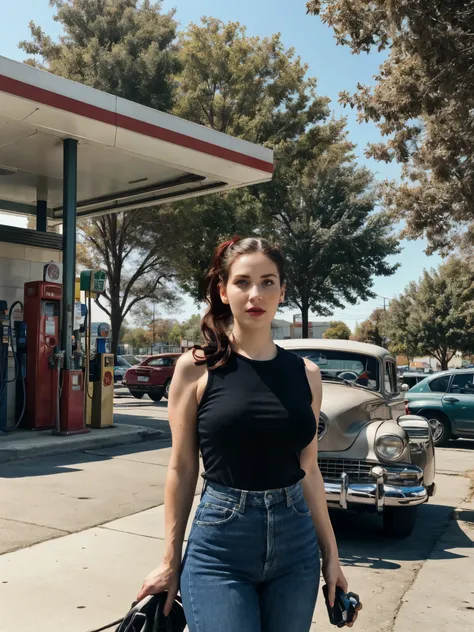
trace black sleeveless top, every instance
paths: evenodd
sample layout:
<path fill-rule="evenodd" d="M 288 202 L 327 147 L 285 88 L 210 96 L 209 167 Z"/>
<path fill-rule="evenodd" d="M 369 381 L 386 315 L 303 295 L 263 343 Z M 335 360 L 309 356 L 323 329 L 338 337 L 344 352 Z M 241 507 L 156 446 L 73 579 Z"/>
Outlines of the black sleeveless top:
<path fill-rule="evenodd" d="M 204 477 L 208 481 L 243 490 L 260 491 L 291 486 L 303 478 L 305 474 L 300 465 L 300 453 L 314 438 L 316 431 L 316 421 L 311 407 L 312 395 L 306 375 L 304 360 L 278 346 L 276 358 L 268 361 L 256 361 L 233 352 L 226 366 L 209 371 L 207 385 L 198 408 L 198 434 L 205 472 Z"/>

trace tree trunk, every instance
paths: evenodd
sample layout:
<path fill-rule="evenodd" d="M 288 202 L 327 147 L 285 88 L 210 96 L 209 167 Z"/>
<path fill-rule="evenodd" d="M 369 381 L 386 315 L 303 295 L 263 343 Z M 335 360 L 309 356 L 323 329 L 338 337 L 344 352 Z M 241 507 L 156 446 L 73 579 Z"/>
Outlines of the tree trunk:
<path fill-rule="evenodd" d="M 302 338 L 304 339 L 309 337 L 309 306 L 307 301 L 303 301 L 302 304 Z"/>
<path fill-rule="evenodd" d="M 119 303 L 118 305 L 115 301 L 111 304 L 111 334 L 112 332 L 111 341 L 111 351 L 114 355 L 115 363 L 117 357 L 117 353 L 120 337 L 120 332 L 122 324 L 122 316 Z"/>
<path fill-rule="evenodd" d="M 440 358 L 439 359 L 441 367 L 441 371 L 447 370 L 448 368 L 448 354 L 447 350 L 442 350 L 440 354 Z"/>

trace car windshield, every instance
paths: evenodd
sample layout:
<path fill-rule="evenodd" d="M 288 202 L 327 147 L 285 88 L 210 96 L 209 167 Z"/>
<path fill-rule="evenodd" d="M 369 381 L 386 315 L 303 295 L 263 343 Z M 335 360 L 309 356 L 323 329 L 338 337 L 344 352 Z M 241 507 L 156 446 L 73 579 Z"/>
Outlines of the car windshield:
<path fill-rule="evenodd" d="M 378 391 L 380 382 L 379 369 L 379 361 L 374 357 L 348 351 L 326 349 L 322 350 L 314 349 L 291 349 L 292 352 L 302 357 L 309 359 L 320 367 L 322 379 L 323 381 L 340 380 L 351 381 L 358 385 L 367 387 L 374 391 Z"/>

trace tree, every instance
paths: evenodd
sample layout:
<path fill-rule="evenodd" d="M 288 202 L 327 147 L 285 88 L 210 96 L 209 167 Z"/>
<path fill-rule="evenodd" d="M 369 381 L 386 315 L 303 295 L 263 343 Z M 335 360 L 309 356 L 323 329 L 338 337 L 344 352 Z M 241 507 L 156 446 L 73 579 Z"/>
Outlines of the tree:
<path fill-rule="evenodd" d="M 149 332 L 145 328 L 141 327 L 134 328 L 129 328 L 125 333 L 122 338 L 122 344 L 128 344 L 135 348 L 143 348 L 149 346 Z"/>
<path fill-rule="evenodd" d="M 195 344 L 199 344 L 202 340 L 201 331 L 201 321 L 202 317 L 198 314 L 193 314 L 188 320 L 183 323 L 181 327 L 184 339 Z"/>
<path fill-rule="evenodd" d="M 169 335 L 169 343 L 172 344 L 176 345 L 180 345 L 180 343 L 183 338 L 182 332 L 182 328 L 179 323 L 175 323 Z"/>
<path fill-rule="evenodd" d="M 373 120 L 387 141 L 368 146 L 368 155 L 387 162 L 395 160 L 402 164 L 405 180 L 401 186 L 387 186 L 386 201 L 398 215 L 407 219 L 407 235 L 413 239 L 426 234 L 429 240 L 429 250 L 449 251 L 453 238 L 466 230 L 469 238 L 474 241 L 474 50 L 473 42 L 474 4 L 471 0 L 394 0 L 375 0 L 369 3 L 362 0 L 313 0 L 307 3 L 308 11 L 320 15 L 323 21 L 333 27 L 337 42 L 350 47 L 354 53 L 368 53 L 374 49 L 389 52 L 386 61 L 381 65 L 374 88 L 359 84 L 356 95 L 342 94 L 340 101 L 358 109 L 360 121 Z"/>
<path fill-rule="evenodd" d="M 408 328 L 407 324 L 412 311 L 413 300 L 416 302 L 416 296 L 407 289 L 398 299 L 392 300 L 387 315 L 386 321 L 387 333 L 390 340 L 389 348 L 392 354 L 406 356 L 409 365 L 416 356 L 420 354 L 420 349 L 418 335 L 416 328 Z"/>
<path fill-rule="evenodd" d="M 410 283 L 402 295 L 391 303 L 389 313 L 394 344 L 400 343 L 406 345 L 412 350 L 416 349 L 418 353 L 432 356 L 439 361 L 442 370 L 447 369 L 449 361 L 453 358 L 456 352 L 474 353 L 474 286 L 472 272 L 469 267 L 463 260 L 454 257 L 435 271 L 425 271 L 420 281 Z"/>
<path fill-rule="evenodd" d="M 162 13 L 162 1 L 154 2 L 147 0 L 50 0 L 49 5 L 58 9 L 53 19 L 61 24 L 64 32 L 57 43 L 34 23 L 30 21 L 31 40 L 20 42 L 20 48 L 33 57 L 27 60 L 29 64 L 45 69 L 50 72 L 109 93 L 158 109 L 167 111 L 172 107 L 175 86 L 172 78 L 179 68 L 175 42 L 177 24 L 174 18 L 175 10 Z"/>
<path fill-rule="evenodd" d="M 376 274 L 391 274 L 396 268 L 385 263 L 385 256 L 398 252 L 396 241 L 389 234 L 390 222 L 385 214 L 373 214 L 375 202 L 370 173 L 356 168 L 344 121 L 331 120 L 328 99 L 316 95 L 316 80 L 306 77 L 307 67 L 295 54 L 293 49 L 285 50 L 278 35 L 268 38 L 248 37 L 240 24 L 204 18 L 201 25 L 191 25 L 182 38 L 181 61 L 183 69 L 174 113 L 199 123 L 272 147 L 275 152 L 277 168 L 271 183 L 223 195 L 189 201 L 182 204 L 184 265 L 178 264 L 180 282 L 197 300 L 202 299 L 201 282 L 217 242 L 234 234 L 271 236 L 281 241 L 289 260 L 288 304 L 299 306 L 303 315 L 303 335 L 308 336 L 308 309 L 327 315 L 332 307 L 342 307 L 342 299 L 351 302 L 370 296 L 371 275 Z"/>
<path fill-rule="evenodd" d="M 170 262 L 169 252 L 174 249 L 174 232 L 167 232 L 169 224 L 169 210 L 162 208 L 158 210 L 148 208 L 121 214 L 111 214 L 102 216 L 97 220 L 80 223 L 77 253 L 77 262 L 87 268 L 104 268 L 107 273 L 107 290 L 94 301 L 110 318 L 112 334 L 111 352 L 116 354 L 122 325 L 127 316 L 141 304 L 152 301 L 157 302 L 169 309 L 176 305 L 177 299 L 175 292 L 169 281 L 173 276 L 174 272 Z"/>
<path fill-rule="evenodd" d="M 375 296 L 371 289 L 374 276 L 392 275 L 399 265 L 389 263 L 386 258 L 399 252 L 398 241 L 391 233 L 392 223 L 387 213 L 375 211 L 377 199 L 372 186 L 372 176 L 367 170 L 357 167 L 351 149 L 342 142 L 343 127 L 337 135 L 332 129 L 334 122 L 319 131 L 325 131 L 330 142 L 321 143 L 309 152 L 309 160 L 302 163 L 282 160 L 280 164 L 279 182 L 272 187 L 265 186 L 262 196 L 265 212 L 270 218 L 272 233 L 282 245 L 288 259 L 288 285 L 286 300 L 289 305 L 298 307 L 302 315 L 303 338 L 308 336 L 309 311 L 328 317 L 334 308 L 344 309 L 344 303 L 354 304 Z"/>
<path fill-rule="evenodd" d="M 386 324 L 385 311 L 380 308 L 376 308 L 371 314 L 368 319 L 357 325 L 354 334 L 353 339 L 362 342 L 374 344 L 382 347 L 386 346 L 387 329 Z"/>
<path fill-rule="evenodd" d="M 349 340 L 351 335 L 351 331 L 349 327 L 342 321 L 331 321 L 330 326 L 323 334 L 323 339 L 330 339 Z"/>
<path fill-rule="evenodd" d="M 148 326 L 152 334 L 152 339 L 157 342 L 167 343 L 169 340 L 170 334 L 173 329 L 175 322 L 173 319 L 164 319 L 158 318 Z"/>
<path fill-rule="evenodd" d="M 31 41 L 20 42 L 21 49 L 41 60 L 29 59 L 27 63 L 43 68 L 51 72 L 144 105 L 166 111 L 171 108 L 175 89 L 174 75 L 179 71 L 180 64 L 175 43 L 177 25 L 173 11 L 166 13 L 161 12 L 162 3 L 147 0 L 50 0 L 50 5 L 57 9 L 54 19 L 62 25 L 65 34 L 56 42 L 31 21 L 30 25 Z M 173 211 L 161 208 L 157 210 L 150 208 L 107 216 L 80 224 L 80 243 L 78 249 L 78 262 L 87 267 L 104 267 L 107 272 L 108 291 L 98 304 L 110 318 L 112 331 L 112 352 L 116 353 L 122 322 L 139 302 L 153 300 L 171 304 L 173 299 L 172 288 L 165 283 L 172 277 L 173 271 L 168 254 L 173 245 Z"/>
<path fill-rule="evenodd" d="M 235 22 L 225 23 L 213 18 L 203 18 L 200 25 L 191 24 L 181 36 L 180 60 L 182 69 L 179 79 L 178 96 L 172 113 L 192 121 L 235 136 L 271 147 L 275 150 L 278 163 L 280 145 L 303 136 L 308 143 L 320 142 L 320 132 L 316 129 L 310 136 L 305 134 L 328 115 L 327 99 L 316 96 L 316 80 L 306 77 L 308 68 L 295 53 L 294 49 L 285 50 L 278 34 L 267 38 L 249 37 L 244 27 Z M 257 192 L 260 187 L 250 187 L 227 193 L 193 199 L 180 204 L 182 256 L 177 264 L 180 283 L 197 300 L 203 299 L 201 284 L 216 244 L 231 234 L 252 235 L 265 233 Z"/>

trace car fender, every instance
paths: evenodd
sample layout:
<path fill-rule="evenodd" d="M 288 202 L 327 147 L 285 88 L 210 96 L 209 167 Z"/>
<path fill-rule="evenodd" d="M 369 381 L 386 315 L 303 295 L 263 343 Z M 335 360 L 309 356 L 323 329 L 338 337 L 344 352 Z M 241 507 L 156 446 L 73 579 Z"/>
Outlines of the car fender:
<path fill-rule="evenodd" d="M 456 429 L 454 419 L 451 414 L 444 409 L 440 399 L 439 403 L 432 400 L 416 399 L 418 400 L 408 400 L 408 407 L 412 414 L 419 415 L 428 419 L 430 412 L 438 412 L 444 415 L 449 421 L 453 434 L 456 434 Z"/>
<path fill-rule="evenodd" d="M 374 420 L 365 424 L 360 430 L 357 436 L 350 446 L 344 450 L 332 451 L 319 450 L 319 456 L 322 458 L 330 458 L 353 459 L 375 461 L 380 460 L 376 453 L 374 448 L 375 444 L 375 438 L 379 427 L 386 422 L 383 420 Z"/>

